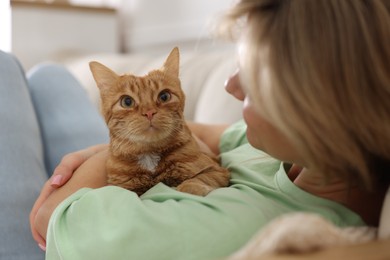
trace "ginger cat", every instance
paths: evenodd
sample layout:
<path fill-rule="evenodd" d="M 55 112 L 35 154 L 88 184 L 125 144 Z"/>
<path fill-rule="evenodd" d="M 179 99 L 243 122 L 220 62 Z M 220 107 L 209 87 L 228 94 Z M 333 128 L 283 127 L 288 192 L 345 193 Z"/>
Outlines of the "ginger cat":
<path fill-rule="evenodd" d="M 230 175 L 228 171 L 220 166 L 215 158 L 201 151 L 197 142 L 192 135 L 184 119 L 184 113 L 185 96 L 179 78 L 179 49 L 174 47 L 161 69 L 151 71 L 146 76 L 140 77 L 126 74 L 120 76 L 105 66 L 97 62 L 90 62 L 90 68 L 100 91 L 101 99 L 101 109 L 110 132 L 110 154 L 106 165 L 107 169 L 108 184 L 116 185 L 133 191 L 140 195 L 161 181 L 169 186 L 176 187 L 180 191 L 203 196 L 214 189 L 228 185 Z"/>

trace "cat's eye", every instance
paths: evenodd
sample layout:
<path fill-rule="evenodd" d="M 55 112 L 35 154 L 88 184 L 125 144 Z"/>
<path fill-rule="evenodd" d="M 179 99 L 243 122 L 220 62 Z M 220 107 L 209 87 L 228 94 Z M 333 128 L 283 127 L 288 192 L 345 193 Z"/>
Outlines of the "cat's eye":
<path fill-rule="evenodd" d="M 127 95 L 121 97 L 120 103 L 123 108 L 130 108 L 134 106 L 135 102 L 133 98 Z"/>
<path fill-rule="evenodd" d="M 169 91 L 165 90 L 160 92 L 158 97 L 159 101 L 163 102 L 164 103 L 170 100 L 171 99 L 171 95 Z"/>

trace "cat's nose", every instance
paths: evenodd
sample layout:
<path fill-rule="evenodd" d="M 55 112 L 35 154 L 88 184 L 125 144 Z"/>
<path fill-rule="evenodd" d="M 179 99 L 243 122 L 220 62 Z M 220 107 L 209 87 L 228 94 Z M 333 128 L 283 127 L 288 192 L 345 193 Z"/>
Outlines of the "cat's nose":
<path fill-rule="evenodd" d="M 142 114 L 145 116 L 150 120 L 152 120 L 153 116 L 158 112 L 154 110 L 150 110 L 145 113 Z"/>

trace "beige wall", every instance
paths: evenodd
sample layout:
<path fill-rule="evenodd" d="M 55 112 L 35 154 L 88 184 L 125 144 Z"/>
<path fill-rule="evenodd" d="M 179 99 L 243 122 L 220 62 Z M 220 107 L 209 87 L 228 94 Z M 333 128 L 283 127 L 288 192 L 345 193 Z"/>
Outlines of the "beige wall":
<path fill-rule="evenodd" d="M 40 62 L 50 60 L 55 61 L 61 59 L 66 56 L 79 55 L 100 52 L 117 52 L 119 48 L 118 29 L 116 12 L 114 9 L 104 8 L 100 9 L 58 5 L 48 6 L 41 4 L 12 3 L 12 51 L 20 60 L 23 66 L 27 69 Z"/>
<path fill-rule="evenodd" d="M 66 57 L 96 53 L 101 53 L 157 51 L 178 46 L 182 49 L 198 48 L 208 44 L 213 44 L 210 34 L 210 24 L 217 14 L 231 5 L 233 0 L 100 0 L 88 1 L 88 4 L 95 3 L 94 7 L 85 7 L 87 1 L 79 0 L 59 1 L 49 5 L 43 0 L 33 3 L 28 0 L 11 0 L 12 18 L 12 51 L 21 61 L 26 70 L 39 62 L 51 60 L 55 61 L 62 60 Z M 112 6 L 107 8 L 107 3 L 115 3 L 116 9 Z M 82 6 L 74 6 L 77 1 Z"/>

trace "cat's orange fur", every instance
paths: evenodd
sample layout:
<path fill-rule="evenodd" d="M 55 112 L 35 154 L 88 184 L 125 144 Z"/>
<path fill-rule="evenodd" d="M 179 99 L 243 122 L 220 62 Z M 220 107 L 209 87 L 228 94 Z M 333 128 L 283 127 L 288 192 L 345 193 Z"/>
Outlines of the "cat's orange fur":
<path fill-rule="evenodd" d="M 90 62 L 90 68 L 101 94 L 101 107 L 103 115 L 110 131 L 110 153 L 107 165 L 108 183 L 134 191 L 140 195 L 156 184 L 162 182 L 181 191 L 198 195 L 205 195 L 215 188 L 227 186 L 230 176 L 227 170 L 221 167 L 212 156 L 201 151 L 185 122 L 183 114 L 185 99 L 179 78 L 179 49 L 174 47 L 161 69 L 152 71 L 142 77 L 127 74 L 120 76 L 105 66 L 97 62 Z"/>

